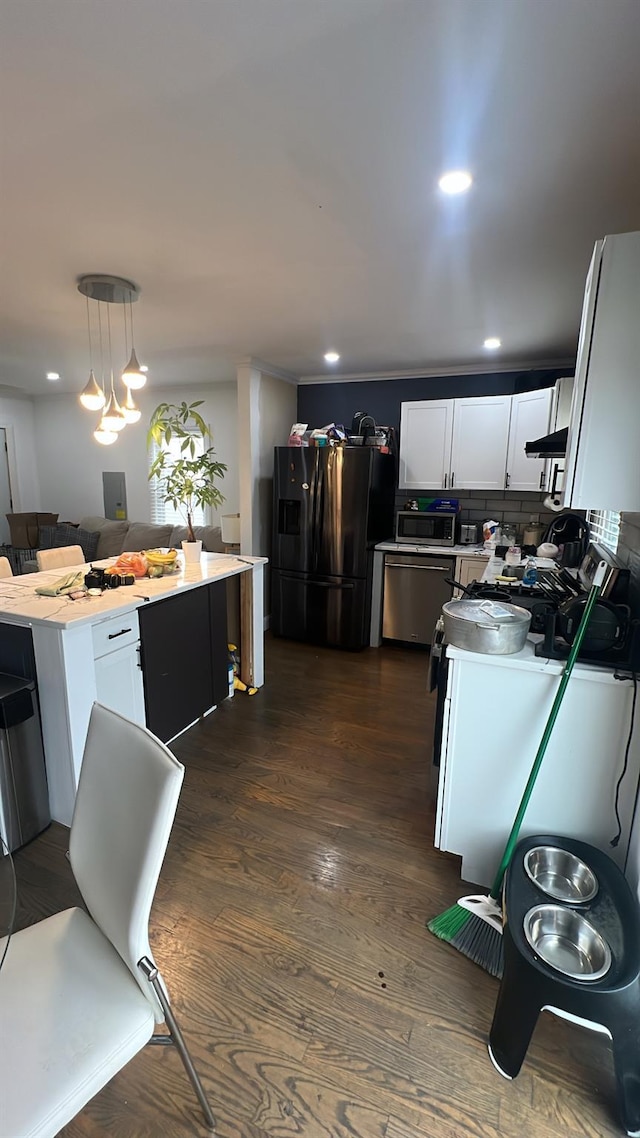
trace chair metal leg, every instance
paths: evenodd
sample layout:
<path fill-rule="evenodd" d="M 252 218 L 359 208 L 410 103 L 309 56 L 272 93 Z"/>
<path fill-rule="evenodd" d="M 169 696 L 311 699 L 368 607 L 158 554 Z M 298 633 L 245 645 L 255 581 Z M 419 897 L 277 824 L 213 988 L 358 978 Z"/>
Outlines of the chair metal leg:
<path fill-rule="evenodd" d="M 156 995 L 162 1007 L 166 1022 L 171 1036 L 153 1036 L 151 1042 L 160 1043 L 165 1041 L 174 1043 L 179 1053 L 186 1071 L 202 1109 L 208 1127 L 213 1131 L 217 1125 L 205 1092 L 188 1050 L 181 1031 L 169 1004 L 159 977 L 158 969 L 148 957 L 144 957 L 137 963 L 141 970 L 154 989 Z"/>

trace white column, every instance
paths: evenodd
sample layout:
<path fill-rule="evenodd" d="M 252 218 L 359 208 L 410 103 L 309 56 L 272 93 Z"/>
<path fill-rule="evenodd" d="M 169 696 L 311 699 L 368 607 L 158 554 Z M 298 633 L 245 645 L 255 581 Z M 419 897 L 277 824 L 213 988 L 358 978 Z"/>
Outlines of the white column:
<path fill-rule="evenodd" d="M 260 428 L 259 403 L 261 371 L 249 361 L 237 364 L 238 423 L 239 493 L 241 536 L 241 553 L 245 555 L 259 555 L 259 498 Z"/>

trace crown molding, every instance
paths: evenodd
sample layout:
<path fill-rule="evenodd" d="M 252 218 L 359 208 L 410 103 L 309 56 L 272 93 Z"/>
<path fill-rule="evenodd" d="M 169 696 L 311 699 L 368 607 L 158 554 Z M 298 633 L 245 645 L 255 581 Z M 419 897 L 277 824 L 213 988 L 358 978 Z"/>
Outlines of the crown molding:
<path fill-rule="evenodd" d="M 300 383 L 298 375 L 279 368 L 257 357 L 249 356 L 235 359 L 236 368 L 242 366 L 255 368 L 255 369 L 296 386 Z"/>
<path fill-rule="evenodd" d="M 562 358 L 564 359 L 525 361 L 497 364 L 459 365 L 437 368 L 420 368 L 379 372 L 361 373 L 342 373 L 301 376 L 298 381 L 299 385 L 337 383 L 352 383 L 412 378 L 442 378 L 460 376 L 494 374 L 527 370 L 539 370 L 565 368 L 571 369 L 575 368 L 575 358 Z"/>

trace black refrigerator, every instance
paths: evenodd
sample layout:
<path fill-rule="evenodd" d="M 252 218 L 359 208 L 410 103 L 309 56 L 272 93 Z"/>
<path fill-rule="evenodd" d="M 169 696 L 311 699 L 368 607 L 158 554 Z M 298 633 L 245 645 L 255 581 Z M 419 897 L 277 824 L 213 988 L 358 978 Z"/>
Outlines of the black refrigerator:
<path fill-rule="evenodd" d="M 332 447 L 274 448 L 274 526 L 272 550 L 272 599 L 271 628 L 275 635 L 335 647 L 358 650 L 369 644 L 373 547 L 378 542 L 389 538 L 393 531 L 395 480 L 395 457 L 371 446 L 338 446 Z"/>

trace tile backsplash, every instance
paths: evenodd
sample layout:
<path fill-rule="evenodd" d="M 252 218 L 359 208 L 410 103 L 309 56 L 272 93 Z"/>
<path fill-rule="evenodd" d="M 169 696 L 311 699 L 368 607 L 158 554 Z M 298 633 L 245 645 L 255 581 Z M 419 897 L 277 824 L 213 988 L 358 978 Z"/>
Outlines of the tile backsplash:
<path fill-rule="evenodd" d="M 543 503 L 545 495 L 536 492 L 510 491 L 462 490 L 454 494 L 460 505 L 460 523 L 474 522 L 480 523 L 491 518 L 499 522 L 514 525 L 519 533 L 528 525 L 532 517 L 537 518 L 542 525 L 548 525 L 558 514 L 544 509 Z M 396 509 L 403 509 L 406 502 L 419 495 L 397 490 L 396 495 Z M 421 491 L 421 496 L 432 497 L 445 497 L 445 492 L 440 489 L 431 491 Z"/>

